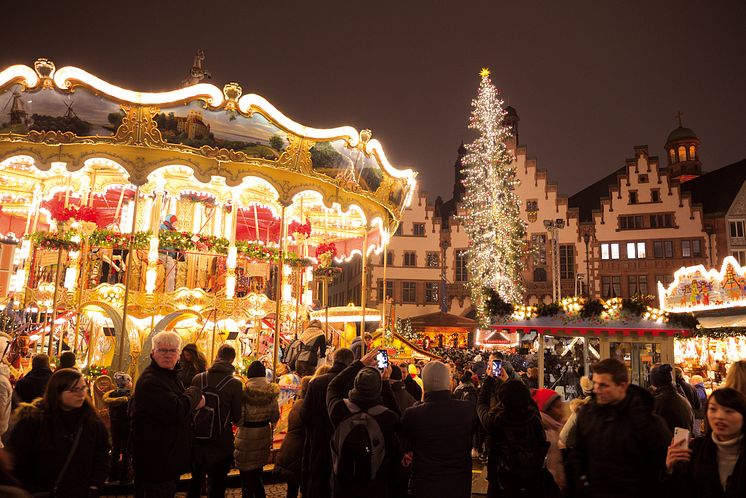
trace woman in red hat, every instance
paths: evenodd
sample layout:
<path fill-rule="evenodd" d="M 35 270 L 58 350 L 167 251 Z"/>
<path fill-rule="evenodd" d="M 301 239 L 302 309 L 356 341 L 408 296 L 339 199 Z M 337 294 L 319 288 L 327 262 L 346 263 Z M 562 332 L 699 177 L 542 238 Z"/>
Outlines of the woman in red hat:
<path fill-rule="evenodd" d="M 558 444 L 559 434 L 567 418 L 565 405 L 560 395 L 555 391 L 551 389 L 542 388 L 540 389 L 532 390 L 532 397 L 538 406 L 547 439 L 550 443 L 550 447 L 547 455 L 547 467 L 560 489 L 564 492 L 566 485 L 565 471 L 561 451 Z"/>

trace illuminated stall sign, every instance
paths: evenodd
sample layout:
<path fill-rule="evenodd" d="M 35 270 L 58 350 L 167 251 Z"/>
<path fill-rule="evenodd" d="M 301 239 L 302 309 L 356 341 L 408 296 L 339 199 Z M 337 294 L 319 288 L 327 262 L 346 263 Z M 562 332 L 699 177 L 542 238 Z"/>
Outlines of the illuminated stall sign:
<path fill-rule="evenodd" d="M 720 272 L 715 269 L 706 270 L 703 265 L 682 268 L 675 272 L 673 282 L 666 288 L 662 283 L 658 282 L 660 309 L 671 312 L 680 312 L 706 310 L 742 306 L 746 306 L 746 279 L 744 275 L 745 271 L 731 255 L 724 259 Z"/>

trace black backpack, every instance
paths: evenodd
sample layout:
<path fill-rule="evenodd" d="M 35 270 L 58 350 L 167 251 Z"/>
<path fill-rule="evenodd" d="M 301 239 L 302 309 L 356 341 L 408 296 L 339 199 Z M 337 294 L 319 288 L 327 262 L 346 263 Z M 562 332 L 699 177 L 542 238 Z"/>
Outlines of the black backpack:
<path fill-rule="evenodd" d="M 228 424 L 230 413 L 225 414 L 225 418 L 221 412 L 220 393 L 227 384 L 232 380 L 233 376 L 227 376 L 223 379 L 215 386 L 210 386 L 207 382 L 207 373 L 199 375 L 202 395 L 205 397 L 205 405 L 194 413 L 194 426 L 193 435 L 195 439 L 202 440 L 212 440 L 219 437 Z"/>
<path fill-rule="evenodd" d="M 497 441 L 494 445 L 497 450 L 497 478 L 500 489 L 518 493 L 528 493 L 543 481 L 543 475 L 546 471 L 545 462 L 550 443 L 545 440 L 536 438 L 527 422 L 526 424 L 504 427 L 505 438 Z"/>
<path fill-rule="evenodd" d="M 363 412 L 357 405 L 346 398 L 344 401 L 351 415 L 340 423 L 335 430 L 331 442 L 333 472 L 337 479 L 346 483 L 363 486 L 371 482 L 376 477 L 385 457 L 385 442 L 383 434 L 375 416 L 386 412 L 387 408 L 381 405 L 374 406 Z"/>

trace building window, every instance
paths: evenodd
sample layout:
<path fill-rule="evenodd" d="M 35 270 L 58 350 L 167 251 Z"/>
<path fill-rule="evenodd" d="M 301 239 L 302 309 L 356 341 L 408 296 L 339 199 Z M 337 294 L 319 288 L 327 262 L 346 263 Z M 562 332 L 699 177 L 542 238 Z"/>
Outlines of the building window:
<path fill-rule="evenodd" d="M 467 269 L 467 256 L 465 250 L 457 250 L 455 253 L 455 282 L 465 282 L 468 280 Z"/>
<path fill-rule="evenodd" d="M 673 242 L 669 240 L 664 241 L 654 241 L 654 258 L 673 258 Z"/>
<path fill-rule="evenodd" d="M 686 148 L 683 146 L 679 146 L 678 148 L 678 152 L 679 162 L 687 161 L 686 160 Z"/>
<path fill-rule="evenodd" d="M 387 279 L 386 284 L 386 298 L 393 298 L 393 281 Z M 383 290 L 383 281 L 379 278 L 377 287 L 378 289 L 378 301 L 380 302 L 384 301 Z"/>
<path fill-rule="evenodd" d="M 638 202 L 638 195 L 637 191 L 630 191 L 629 194 L 629 203 L 632 204 L 637 204 Z"/>
<path fill-rule="evenodd" d="M 413 223 L 413 234 L 414 236 L 423 237 L 425 236 L 425 224 L 423 223 Z"/>
<path fill-rule="evenodd" d="M 602 297 L 606 298 L 617 297 L 621 297 L 621 276 L 616 275 L 614 276 L 602 276 Z"/>
<path fill-rule="evenodd" d="M 412 267 L 416 266 L 416 252 L 412 251 L 405 251 L 404 253 L 403 262 L 403 266 L 408 267 Z"/>
<path fill-rule="evenodd" d="M 644 228 L 644 220 L 643 216 L 639 215 L 633 215 L 629 216 L 619 216 L 619 230 L 627 230 L 640 229 Z"/>
<path fill-rule="evenodd" d="M 669 157 L 670 163 L 672 163 L 676 162 L 676 156 L 674 148 L 670 148 L 672 149 L 669 149 Z"/>
<path fill-rule="evenodd" d="M 694 160 L 696 159 L 696 150 L 694 145 L 690 145 L 689 148 L 689 159 L 693 161 Z"/>
<path fill-rule="evenodd" d="M 388 251 L 385 253 L 386 255 L 386 259 L 385 263 L 388 265 L 392 265 L 393 259 L 393 251 Z M 384 263 L 384 255 L 385 254 L 381 254 L 380 264 L 383 265 Z"/>
<path fill-rule="evenodd" d="M 672 283 L 674 278 L 673 275 L 667 274 L 665 275 L 655 275 L 656 287 L 658 282 L 660 282 L 666 289 Z"/>
<path fill-rule="evenodd" d="M 740 243 L 744 242 L 744 220 L 734 220 L 729 222 L 729 229 L 730 237 L 732 242 Z M 741 239 L 739 240 L 733 240 L 735 239 Z"/>
<path fill-rule="evenodd" d="M 681 247 L 682 257 L 691 257 L 691 241 L 687 240 L 683 240 L 682 242 L 681 240 Z"/>
<path fill-rule="evenodd" d="M 546 265 L 547 261 L 546 240 L 546 234 L 533 234 L 531 237 L 531 249 L 533 261 L 534 266 Z"/>
<path fill-rule="evenodd" d="M 545 268 L 539 267 L 534 269 L 533 274 L 533 281 L 536 282 L 546 282 L 547 280 L 547 273 Z"/>
<path fill-rule="evenodd" d="M 429 267 L 437 267 L 440 265 L 439 254 L 440 253 L 434 252 L 427 252 L 426 255 L 426 266 Z"/>
<path fill-rule="evenodd" d="M 648 175 L 646 174 L 641 174 L 639 175 L 638 176 L 638 183 L 647 183 L 649 182 Z"/>
<path fill-rule="evenodd" d="M 701 240 L 692 240 L 692 256 L 695 257 L 701 257 L 702 255 L 702 249 Z"/>
<path fill-rule="evenodd" d="M 647 295 L 648 291 L 647 282 L 647 275 L 628 275 L 628 289 L 630 297 L 637 295 Z"/>
<path fill-rule="evenodd" d="M 560 263 L 560 279 L 574 279 L 574 245 L 560 245 L 559 249 Z"/>
<path fill-rule="evenodd" d="M 402 302 L 407 303 L 416 303 L 416 282 L 406 281 L 402 283 Z"/>
<path fill-rule="evenodd" d="M 649 216 L 650 228 L 673 228 L 673 216 L 670 212 L 665 214 L 658 214 Z"/>
<path fill-rule="evenodd" d="M 660 191 L 658 190 L 651 190 L 651 202 L 657 203 L 661 201 L 660 196 Z"/>
<path fill-rule="evenodd" d="M 627 259 L 644 259 L 646 256 L 646 246 L 645 242 L 628 242 L 626 245 Z"/>
<path fill-rule="evenodd" d="M 439 303 L 439 282 L 426 282 L 425 287 L 425 299 L 426 303 Z"/>
<path fill-rule="evenodd" d="M 610 259 L 619 259 L 620 251 L 619 244 L 615 243 L 609 244 L 605 243 L 601 245 L 601 259 L 607 260 Z"/>
<path fill-rule="evenodd" d="M 397 229 L 394 234 L 396 236 L 401 236 L 403 233 L 403 222 L 398 225 Z"/>
<path fill-rule="evenodd" d="M 731 254 L 738 262 L 740 266 L 746 268 L 746 250 L 734 250 Z"/>

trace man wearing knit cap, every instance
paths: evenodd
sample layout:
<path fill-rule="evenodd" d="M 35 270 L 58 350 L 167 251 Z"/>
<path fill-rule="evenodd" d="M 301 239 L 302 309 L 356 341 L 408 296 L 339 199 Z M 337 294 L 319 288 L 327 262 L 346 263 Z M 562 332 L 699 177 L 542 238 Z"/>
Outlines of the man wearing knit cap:
<path fill-rule="evenodd" d="M 650 371 L 649 378 L 653 393 L 654 399 L 654 412 L 664 419 L 670 431 L 673 432 L 676 427 L 686 428 L 691 432 L 693 428 L 694 414 L 691 406 L 685 397 L 678 393 L 674 384 L 674 378 L 672 366 L 668 364 L 656 364 Z"/>
<path fill-rule="evenodd" d="M 400 431 L 400 425 L 398 409 L 388 381 L 391 370 L 390 366 L 381 373 L 376 369 L 378 348 L 374 348 L 359 360 L 354 362 L 331 381 L 327 391 L 327 407 L 330 420 L 335 429 L 346 419 L 353 415 L 352 408 L 371 413 L 378 425 L 383 436 L 384 451 L 383 460 L 369 483 L 362 487 L 357 483 L 351 481 L 347 475 L 333 474 L 332 498 L 345 498 L 353 496 L 357 498 L 385 498 L 392 495 L 396 484 L 396 477 L 402 457 L 397 436 Z M 345 388 L 352 381 L 353 387 L 349 392 L 349 396 L 345 400 Z M 381 405 L 385 406 L 386 410 L 371 410 Z M 370 440 L 373 445 L 381 442 Z"/>
<path fill-rule="evenodd" d="M 472 444 L 472 435 L 476 429 L 478 422 L 475 405 L 468 401 L 457 400 L 452 397 L 450 390 L 450 382 L 451 374 L 448 366 L 439 361 L 431 361 L 422 369 L 422 378 L 424 389 L 424 403 L 418 404 L 406 410 L 402 418 L 403 434 L 412 447 L 412 466 L 411 489 L 413 497 L 446 496 L 456 498 L 467 498 L 471 496 Z"/>
<path fill-rule="evenodd" d="M 412 395 L 406 390 L 401 369 L 396 365 L 392 365 L 390 379 L 391 388 L 400 413 L 404 413 L 406 409 L 415 404 L 416 401 Z"/>

